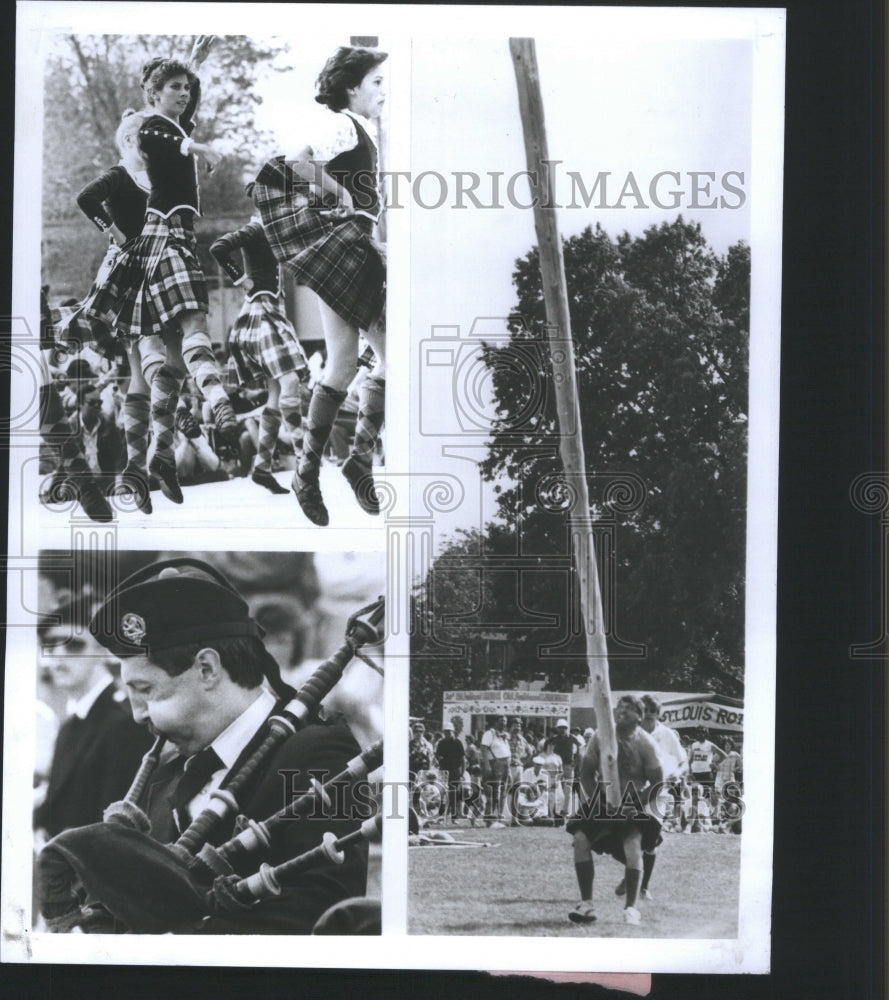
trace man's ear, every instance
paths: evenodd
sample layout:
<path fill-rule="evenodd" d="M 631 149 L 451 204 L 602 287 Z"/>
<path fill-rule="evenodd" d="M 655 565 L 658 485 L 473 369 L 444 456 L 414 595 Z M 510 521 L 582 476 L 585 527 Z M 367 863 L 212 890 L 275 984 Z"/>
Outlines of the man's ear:
<path fill-rule="evenodd" d="M 200 649 L 195 658 L 195 665 L 198 669 L 200 679 L 205 688 L 209 689 L 217 687 L 225 672 L 218 652 L 210 647 Z"/>

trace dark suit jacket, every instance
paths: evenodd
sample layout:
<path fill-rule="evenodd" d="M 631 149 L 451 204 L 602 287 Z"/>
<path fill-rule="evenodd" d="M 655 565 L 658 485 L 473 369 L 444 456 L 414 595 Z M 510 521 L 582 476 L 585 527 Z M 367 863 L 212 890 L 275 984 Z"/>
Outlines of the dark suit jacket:
<path fill-rule="evenodd" d="M 338 774 L 360 750 L 346 722 L 336 721 L 307 725 L 288 738 L 240 798 L 241 813 L 252 819 L 266 820 L 307 789 L 312 773 L 322 782 Z M 323 864 L 301 874 L 298 885 L 277 899 L 265 901 L 245 914 L 211 918 L 199 928 L 204 933 L 263 933 L 308 934 L 323 911 L 338 901 L 366 893 L 367 851 L 365 842 L 347 849 L 343 865 Z M 366 806 L 358 818 L 350 818 L 352 801 L 351 789 L 332 797 L 333 807 L 329 815 L 289 820 L 269 856 L 258 856 L 249 873 L 256 871 L 263 860 L 277 865 L 317 846 L 327 830 L 338 836 L 356 829 L 371 812 Z M 141 803 L 151 821 L 152 836 L 164 843 L 174 842 L 178 836 L 169 801 L 179 780 L 179 768 L 172 762 L 158 767 Z M 229 774 L 233 773 L 264 738 L 267 727 L 262 727 L 245 749 Z M 234 820 L 225 824 L 213 843 L 221 844 L 233 836 Z"/>
<path fill-rule="evenodd" d="M 85 720 L 72 716 L 62 724 L 56 741 L 46 798 L 35 812 L 35 827 L 44 827 L 52 837 L 65 829 L 100 822 L 105 807 L 112 802 L 121 799 L 129 788 L 145 752 L 152 743 L 148 730 L 134 722 L 128 704 L 115 701 L 115 686 L 110 684 L 96 699 Z"/>
<path fill-rule="evenodd" d="M 124 439 L 121 429 L 114 420 L 103 414 L 99 415 L 99 428 L 97 440 L 97 456 L 101 472 L 108 474 L 122 471 L 126 461 L 126 448 Z M 80 412 L 76 411 L 72 416 L 69 422 L 72 430 L 82 444 L 83 427 Z"/>

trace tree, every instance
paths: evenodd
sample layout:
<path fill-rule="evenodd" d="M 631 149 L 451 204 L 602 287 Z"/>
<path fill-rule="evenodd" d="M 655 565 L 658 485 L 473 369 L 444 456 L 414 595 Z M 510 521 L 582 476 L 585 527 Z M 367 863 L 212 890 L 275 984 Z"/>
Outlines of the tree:
<path fill-rule="evenodd" d="M 162 55 L 188 61 L 193 36 L 155 35 L 63 35 L 46 63 L 43 198 L 44 241 L 43 250 L 44 279 L 57 291 L 63 289 L 77 297 L 87 292 L 108 243 L 83 217 L 76 206 L 76 196 L 83 186 L 119 160 L 113 137 L 125 108 L 141 109 L 145 103 L 140 84 L 142 66 L 151 56 Z M 254 128 L 254 115 L 261 98 L 254 87 L 261 71 L 287 69 L 282 57 L 287 48 L 277 41 L 267 43 L 240 36 L 217 37 L 199 72 L 203 91 L 197 114 L 199 136 L 211 139 L 227 156 L 211 175 L 201 175 L 201 204 L 205 219 L 223 216 L 246 222 L 252 207 L 244 192 L 245 177 L 255 172 L 264 149 L 270 149 L 270 137 Z M 220 235 L 210 228 L 205 235 Z"/>
<path fill-rule="evenodd" d="M 567 580 L 570 574 L 570 554 L 566 548 L 543 555 L 517 553 L 516 531 L 495 522 L 488 524 L 484 535 L 477 530 L 459 532 L 435 559 L 425 579 L 418 582 L 412 595 L 413 634 L 411 644 L 410 699 L 412 714 L 440 718 L 444 690 L 514 689 L 522 682 L 543 681 L 544 690 L 565 691 L 588 676 L 581 637 L 570 634 L 570 622 L 564 611 Z M 491 636 L 506 637 L 506 641 L 491 642 Z"/>
<path fill-rule="evenodd" d="M 604 482 L 622 473 L 644 483 L 644 502 L 617 513 L 606 489 L 591 490 L 592 516 L 597 523 L 615 523 L 615 623 L 623 640 L 646 644 L 646 658 L 611 659 L 612 687 L 713 688 L 734 696 L 743 690 L 749 247 L 739 242 L 720 258 L 709 248 L 698 224 L 677 221 L 651 227 L 638 239 L 625 234 L 613 240 L 597 225 L 563 242 L 580 399 L 581 422 L 588 468 Z M 562 471 L 554 448 L 557 430 L 553 394 L 541 393 L 551 377 L 547 353 L 543 352 L 541 380 L 522 378 L 515 360 L 542 334 L 545 315 L 536 247 L 517 262 L 513 277 L 518 296 L 507 345 L 486 347 L 484 357 L 491 374 L 496 410 L 488 454 L 481 467 L 486 478 L 510 483 L 499 492 L 499 526 L 488 525 L 489 536 L 543 560 L 568 553 L 566 522 L 558 504 L 542 505 L 546 481 Z M 568 616 L 573 609 L 569 573 L 525 573 L 523 607 Z M 577 638 L 562 645 L 565 660 L 546 660 L 547 671 L 565 687 L 586 677 L 582 643 Z M 520 631 L 533 652 L 545 634 L 528 626 Z M 437 588 L 439 567 L 460 554 L 447 549 L 432 567 Z M 436 603 L 428 612 L 434 621 L 450 607 Z"/>
<path fill-rule="evenodd" d="M 472 648 L 480 646 L 481 638 L 472 629 L 448 627 L 444 615 L 467 615 L 491 602 L 485 595 L 486 581 L 467 565 L 481 551 L 482 539 L 478 530 L 468 532 L 462 530 L 446 552 L 436 560 L 435 566 L 415 588 L 411 598 L 412 639 L 409 701 L 412 715 L 428 718 L 441 717 L 442 691 L 449 689 L 462 690 L 486 686 L 487 676 L 472 671 Z"/>
<path fill-rule="evenodd" d="M 191 36 L 159 35 L 66 35 L 47 62 L 45 95 L 44 182 L 44 216 L 55 220 L 78 215 L 74 196 L 86 182 L 117 160 L 113 137 L 125 108 L 143 108 L 145 101 L 140 85 L 141 68 L 148 59 L 159 54 L 187 61 L 193 40 Z M 261 100 L 254 87 L 261 67 L 279 70 L 287 68 L 275 59 L 286 50 L 280 42 L 265 43 L 241 36 L 218 37 L 199 72 L 203 91 L 197 115 L 201 133 L 219 144 L 228 157 L 224 167 L 202 181 L 202 198 L 206 214 L 227 213 L 244 202 L 242 171 L 255 163 L 257 152 L 267 146 L 270 137 L 254 128 L 255 110 Z"/>

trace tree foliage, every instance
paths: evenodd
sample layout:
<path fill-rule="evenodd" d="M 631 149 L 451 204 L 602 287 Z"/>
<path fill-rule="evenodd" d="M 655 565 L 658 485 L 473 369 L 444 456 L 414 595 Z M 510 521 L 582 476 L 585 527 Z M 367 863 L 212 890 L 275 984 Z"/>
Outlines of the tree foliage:
<path fill-rule="evenodd" d="M 118 161 L 114 137 L 124 109 L 144 107 L 144 96 L 140 88 L 141 68 L 148 59 L 161 54 L 187 62 L 193 41 L 191 36 L 159 35 L 66 35 L 46 64 L 44 156 L 44 215 L 51 220 L 77 217 L 76 193 L 96 175 Z M 217 39 L 199 71 L 202 87 L 201 103 L 197 113 L 199 138 L 217 143 L 227 158 L 216 172 L 202 180 L 202 199 L 206 215 L 232 213 L 232 205 L 244 209 L 243 172 L 253 164 L 268 138 L 254 127 L 255 110 L 261 99 L 254 86 L 261 68 L 286 69 L 275 59 L 286 50 L 281 43 L 264 43 L 242 36 L 224 36 Z"/>
<path fill-rule="evenodd" d="M 583 435 L 594 523 L 613 526 L 614 583 L 602 585 L 615 610 L 608 644 L 613 688 L 712 689 L 734 696 L 743 692 L 749 293 L 750 249 L 741 241 L 720 257 L 709 248 L 699 226 L 680 217 L 633 238 L 626 233 L 613 240 L 597 225 L 563 242 Z M 496 413 L 483 475 L 506 485 L 499 492 L 499 519 L 478 542 L 491 558 L 506 548 L 543 561 L 570 554 L 566 520 L 558 505 L 541 503 L 548 480 L 562 469 L 555 448 L 557 424 L 548 358 L 537 386 L 520 376 L 515 359 L 544 328 L 545 312 L 536 247 L 516 262 L 513 278 L 518 298 L 508 344 L 484 350 L 493 385 Z M 552 689 L 570 690 L 570 682 L 587 678 L 582 636 L 562 645 L 577 658 L 541 660 L 535 653 L 560 631 L 525 623 L 511 628 L 524 678 L 545 669 Z M 426 632 L 452 640 L 472 635 L 472 624 L 446 630 L 443 617 L 468 599 L 466 587 L 442 595 L 441 577 L 454 572 L 462 557 L 460 545 L 443 551 L 417 593 L 427 616 Z M 577 610 L 568 572 L 522 572 L 520 603 L 526 612 L 551 611 L 564 620 Z M 644 502 L 623 508 L 608 501 L 607 481 L 623 474 L 644 484 Z M 515 604 L 516 594 L 488 587 L 488 617 Z M 423 677 L 430 641 L 418 636 L 411 667 Z M 622 642 L 645 644 L 646 656 L 622 658 Z M 456 687 L 449 675 L 444 687 Z"/>

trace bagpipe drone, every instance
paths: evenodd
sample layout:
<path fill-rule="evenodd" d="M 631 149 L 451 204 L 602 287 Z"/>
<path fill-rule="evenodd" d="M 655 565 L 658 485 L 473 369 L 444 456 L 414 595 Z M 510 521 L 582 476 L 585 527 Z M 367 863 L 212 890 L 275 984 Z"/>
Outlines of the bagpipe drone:
<path fill-rule="evenodd" d="M 243 912 L 289 891 L 303 872 L 321 865 L 342 864 L 348 852 L 361 843 L 381 838 L 382 821 L 371 796 L 362 800 L 367 815 L 354 830 L 339 836 L 327 831 L 314 848 L 273 866 L 264 860 L 279 843 L 283 829 L 292 820 L 326 817 L 339 790 L 364 780 L 382 765 L 382 740 L 352 758 L 341 772 L 322 782 L 312 778 L 308 790 L 293 797 L 285 806 L 261 822 L 241 816 L 241 795 L 289 736 L 313 719 L 323 699 L 334 689 L 351 659 L 358 657 L 378 669 L 361 648 L 382 641 L 383 598 L 350 616 L 342 645 L 318 667 L 291 700 L 267 720 L 265 735 L 253 753 L 211 795 L 210 804 L 196 817 L 173 844 L 164 845 L 150 836 L 150 820 L 138 804 L 161 759 L 164 738 L 160 735 L 145 756 L 125 798 L 107 807 L 102 822 L 62 832 L 45 846 L 37 861 L 37 884 L 43 913 L 51 931 L 68 931 L 153 933 L 195 931 L 208 917 Z M 217 847 L 211 841 L 234 820 L 234 835 Z"/>

